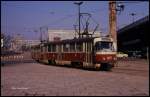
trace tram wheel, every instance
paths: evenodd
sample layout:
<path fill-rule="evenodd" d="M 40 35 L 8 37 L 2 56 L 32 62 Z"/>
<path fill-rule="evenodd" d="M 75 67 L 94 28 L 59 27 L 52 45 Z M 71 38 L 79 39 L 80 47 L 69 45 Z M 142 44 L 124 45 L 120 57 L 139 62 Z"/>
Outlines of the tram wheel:
<path fill-rule="evenodd" d="M 36 62 L 39 62 L 39 60 L 36 60 Z"/>
<path fill-rule="evenodd" d="M 55 60 L 48 60 L 48 64 L 53 65 L 57 64 L 56 63 Z"/>
<path fill-rule="evenodd" d="M 54 60 L 52 60 L 52 64 L 55 65 L 56 63 L 56 61 Z"/>
<path fill-rule="evenodd" d="M 109 71 L 111 70 L 112 66 L 111 64 L 103 63 L 100 68 L 100 70 Z"/>
<path fill-rule="evenodd" d="M 71 66 L 74 67 L 83 68 L 83 63 L 81 62 L 71 62 Z"/>
<path fill-rule="evenodd" d="M 48 64 L 52 64 L 52 61 L 50 60 L 48 60 Z"/>

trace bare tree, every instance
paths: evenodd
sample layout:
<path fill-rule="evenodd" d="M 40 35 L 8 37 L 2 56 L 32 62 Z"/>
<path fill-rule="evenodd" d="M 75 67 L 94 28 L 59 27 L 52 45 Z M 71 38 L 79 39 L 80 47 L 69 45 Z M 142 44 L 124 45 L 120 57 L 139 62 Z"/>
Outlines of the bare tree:
<path fill-rule="evenodd" d="M 3 45 L 2 50 L 9 50 L 10 46 L 11 46 L 11 42 L 12 38 L 10 35 L 7 35 L 3 33 L 1 33 L 1 39 L 3 39 Z"/>

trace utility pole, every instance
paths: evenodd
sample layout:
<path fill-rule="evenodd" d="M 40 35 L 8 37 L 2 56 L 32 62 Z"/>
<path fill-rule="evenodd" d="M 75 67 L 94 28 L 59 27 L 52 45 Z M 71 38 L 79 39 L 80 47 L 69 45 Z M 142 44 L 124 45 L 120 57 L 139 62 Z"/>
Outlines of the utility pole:
<path fill-rule="evenodd" d="M 112 38 L 113 38 L 114 42 L 115 51 L 117 51 L 117 35 L 116 26 L 117 26 L 116 19 L 117 21 L 116 16 L 116 1 L 109 1 L 109 33 Z"/>
<path fill-rule="evenodd" d="M 42 27 L 40 27 L 40 40 L 42 44 Z"/>
<path fill-rule="evenodd" d="M 78 31 L 79 35 L 79 39 L 81 35 L 80 30 L 80 16 L 81 18 L 80 11 L 80 5 L 84 3 L 82 2 L 75 2 L 74 4 L 78 5 L 78 11 L 79 23 L 79 33 Z"/>
<path fill-rule="evenodd" d="M 149 65 L 149 48 L 148 46 L 146 51 L 147 53 L 147 61 Z"/>

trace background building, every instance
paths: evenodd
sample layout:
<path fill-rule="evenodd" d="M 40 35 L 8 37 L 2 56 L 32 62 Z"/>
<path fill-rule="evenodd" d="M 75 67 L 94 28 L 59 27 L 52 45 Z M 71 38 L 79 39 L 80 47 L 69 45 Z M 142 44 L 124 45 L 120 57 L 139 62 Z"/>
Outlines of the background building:
<path fill-rule="evenodd" d="M 56 39 L 60 38 L 60 40 L 69 39 L 73 39 L 74 37 L 78 37 L 77 32 L 75 36 L 75 30 L 48 30 L 49 41 L 52 41 Z M 94 37 L 99 36 L 100 36 L 100 31 L 96 31 L 93 36 L 96 36 Z M 92 33 L 94 32 L 90 32 L 88 33 Z M 81 30 L 81 32 L 82 32 L 82 31 Z"/>
<path fill-rule="evenodd" d="M 149 16 L 146 16 L 142 18 L 122 28 L 118 30 L 118 50 L 126 53 L 130 55 L 128 56 L 138 56 L 145 57 L 147 56 L 148 58 L 149 46 L 149 33 L 148 35 L 149 31 Z"/>
<path fill-rule="evenodd" d="M 15 52 L 26 50 L 28 49 L 28 51 L 31 47 L 32 46 L 40 44 L 40 40 L 29 40 L 25 39 L 20 35 L 15 35 L 12 40 L 11 43 L 11 45 L 10 50 L 13 51 L 17 51 Z"/>

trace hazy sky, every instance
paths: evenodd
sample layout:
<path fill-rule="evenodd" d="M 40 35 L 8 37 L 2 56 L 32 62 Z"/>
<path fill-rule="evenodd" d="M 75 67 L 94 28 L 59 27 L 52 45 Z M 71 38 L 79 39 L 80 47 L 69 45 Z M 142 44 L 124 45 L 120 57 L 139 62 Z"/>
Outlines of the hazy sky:
<path fill-rule="evenodd" d="M 3 32 L 12 35 L 17 34 L 15 33 L 20 34 L 24 36 L 25 38 L 30 39 L 36 39 L 41 35 L 37 32 L 35 32 L 35 29 L 39 31 L 40 27 L 46 26 L 50 29 L 74 29 L 73 25 L 77 22 L 77 15 L 78 9 L 77 11 L 77 6 L 73 4 L 75 2 L 73 1 L 1 1 L 1 32 Z M 92 14 L 92 16 L 97 23 L 99 23 L 100 27 L 101 30 L 106 33 L 108 32 L 108 1 L 84 1 L 84 2 L 81 7 L 81 12 L 87 13 L 87 12 Z M 133 12 L 136 13 L 135 20 L 137 20 L 149 14 L 149 2 L 145 1 L 146 2 L 141 2 L 135 1 L 131 3 L 127 3 L 131 1 L 126 1 L 128 2 L 124 3 L 125 7 L 124 11 L 119 15 L 117 15 L 117 17 L 118 27 L 122 27 L 132 22 L 132 18 L 129 14 Z M 90 22 L 93 23 L 94 25 L 94 22 Z"/>

